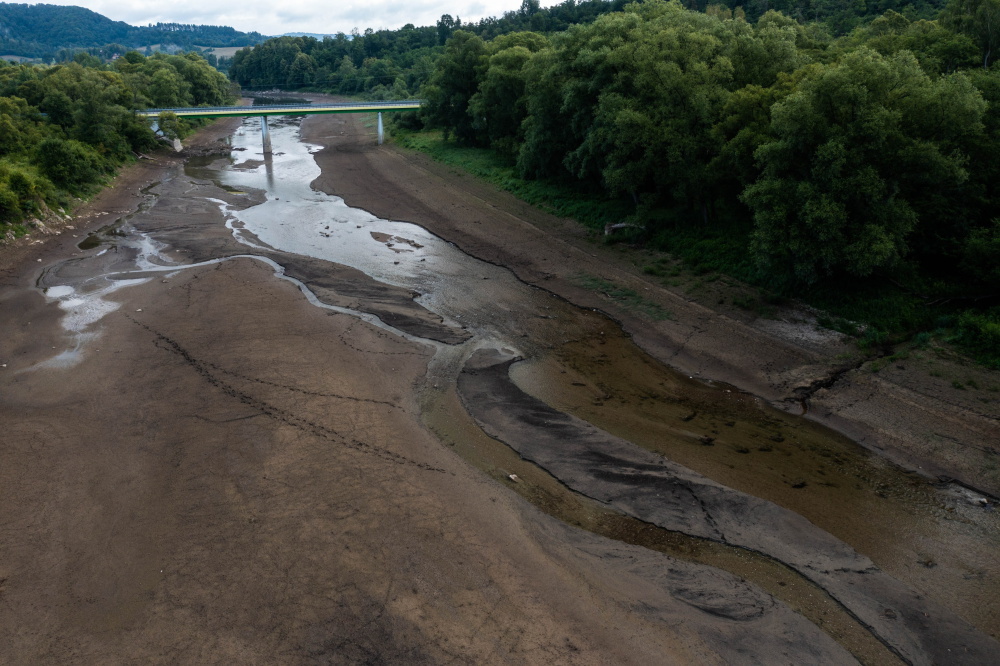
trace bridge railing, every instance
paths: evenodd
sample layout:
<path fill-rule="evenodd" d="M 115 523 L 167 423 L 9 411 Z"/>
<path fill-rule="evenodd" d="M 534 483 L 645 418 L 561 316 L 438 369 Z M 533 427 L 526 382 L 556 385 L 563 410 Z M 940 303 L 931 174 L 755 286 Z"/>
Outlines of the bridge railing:
<path fill-rule="evenodd" d="M 292 111 L 315 110 L 333 108 L 388 108 L 402 106 L 411 107 L 421 105 L 421 100 L 397 100 L 391 101 L 355 102 L 308 104 L 274 105 L 208 107 L 203 106 L 172 108 L 154 108 L 138 110 L 140 114 L 149 116 L 158 115 L 162 112 L 184 113 L 227 112 L 241 111 L 252 116 L 254 111 Z"/>

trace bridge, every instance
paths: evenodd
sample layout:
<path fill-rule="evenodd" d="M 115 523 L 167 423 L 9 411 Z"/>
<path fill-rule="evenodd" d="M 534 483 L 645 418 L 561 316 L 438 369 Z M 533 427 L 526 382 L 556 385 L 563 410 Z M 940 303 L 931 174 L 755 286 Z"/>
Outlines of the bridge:
<path fill-rule="evenodd" d="M 308 115 L 346 113 L 378 113 L 378 143 L 382 145 L 384 134 L 382 116 L 383 112 L 403 111 L 420 109 L 421 100 L 400 101 L 358 102 L 279 105 L 210 107 L 156 108 L 135 111 L 137 115 L 149 118 L 158 118 L 163 112 L 169 112 L 183 118 L 208 118 L 260 116 L 261 120 L 262 139 L 265 153 L 271 153 L 271 144 L 267 121 L 268 116 Z"/>

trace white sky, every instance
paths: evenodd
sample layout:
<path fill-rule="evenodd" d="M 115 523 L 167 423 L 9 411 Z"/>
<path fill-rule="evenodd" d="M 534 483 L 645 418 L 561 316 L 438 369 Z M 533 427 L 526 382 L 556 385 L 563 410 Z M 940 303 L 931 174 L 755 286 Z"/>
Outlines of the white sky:
<path fill-rule="evenodd" d="M 397 29 L 408 22 L 417 26 L 434 25 L 443 13 L 458 16 L 463 22 L 475 21 L 487 16 L 500 16 L 504 12 L 520 8 L 521 0 L 412 0 L 406 3 L 395 0 L 251 0 L 169 0 L 165 2 L 152 2 L 148 0 L 42 0 L 47 4 L 82 6 L 112 19 L 135 25 L 164 22 L 229 26 L 244 32 L 256 31 L 266 35 L 277 35 L 289 32 L 332 33 L 341 32 L 348 33 L 356 26 L 362 33 L 366 27 Z M 541 5 L 548 6 L 559 0 L 551 0 Z"/>

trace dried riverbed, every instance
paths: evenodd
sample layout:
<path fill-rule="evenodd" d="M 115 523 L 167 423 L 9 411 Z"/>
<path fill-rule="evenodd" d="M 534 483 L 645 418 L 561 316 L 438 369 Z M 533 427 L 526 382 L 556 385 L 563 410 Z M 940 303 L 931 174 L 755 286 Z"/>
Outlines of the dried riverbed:
<path fill-rule="evenodd" d="M 71 256 L 42 261 L 30 294 L 13 281 L 5 296 L 4 329 L 13 331 L 3 410 L 20 454 L 6 453 L 19 470 L 41 442 L 56 441 L 51 453 L 95 473 L 120 454 L 115 478 L 130 488 L 117 500 L 88 472 L 48 508 L 41 527 L 66 541 L 60 509 L 84 512 L 112 550 L 106 561 L 84 533 L 55 553 L 61 580 L 82 589 L 69 597 L 46 591 L 56 608 L 35 608 L 71 634 L 60 646 L 93 655 L 112 648 L 132 657 L 126 637 L 143 636 L 161 649 L 180 627 L 187 640 L 169 649 L 185 657 L 294 654 L 293 660 L 379 658 L 438 661 L 447 656 L 490 662 L 511 658 L 569 662 L 644 661 L 665 651 L 683 662 L 730 661 L 749 654 L 763 661 L 894 663 L 982 663 L 997 646 L 997 514 L 984 496 L 907 473 L 819 425 L 779 412 L 731 386 L 680 375 L 643 353 L 611 319 L 523 282 L 505 268 L 476 259 L 421 226 L 379 218 L 309 186 L 316 180 L 336 192 L 337 174 L 315 165 L 319 144 L 299 141 L 299 121 L 273 126 L 274 158 L 261 156 L 251 120 L 223 152 L 196 159 L 140 191 L 137 211 L 98 231 Z M 32 546 L 5 544 L 16 607 L 46 585 L 31 565 Z M 334 116 L 309 119 L 310 140 L 354 150 L 359 123 Z M 206 648 L 206 629 L 189 621 L 209 608 L 230 618 L 240 639 Z M 249 568 L 230 593 L 216 587 L 231 575 L 225 556 L 238 552 Z M 39 636 L 21 633 L 14 655 L 39 655 Z M 288 610 L 294 594 L 306 594 L 320 611 Z M 165 525 L 133 517 L 154 514 L 157 500 L 169 507 Z M 189 520 L 196 526 L 187 542 L 164 545 Z M 179 568 L 155 570 L 168 550 L 188 564 Z M 25 509 L 14 509 L 8 526 L 32 526 Z M 40 492 L 60 476 L 13 484 Z M 96 624 L 79 623 L 87 604 L 97 604 Z M 624 647 L 616 636 L 635 634 L 641 624 L 643 639 Z M 245 616 L 238 609 L 260 594 L 258 610 Z M 26 332 L 25 320 L 43 324 L 42 338 Z M 210 498 L 215 510 L 196 510 L 195 497 Z M 278 633 L 246 635 L 248 627 L 269 627 Z M 231 525 L 219 539 L 208 536 L 218 524 Z M 104 452 L 94 460 L 80 443 Z"/>

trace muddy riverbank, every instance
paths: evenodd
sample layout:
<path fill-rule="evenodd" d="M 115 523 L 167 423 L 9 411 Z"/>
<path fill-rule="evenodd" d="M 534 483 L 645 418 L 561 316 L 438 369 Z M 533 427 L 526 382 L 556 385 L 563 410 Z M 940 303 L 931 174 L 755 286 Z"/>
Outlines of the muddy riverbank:
<path fill-rule="evenodd" d="M 1000 498 L 1000 372 L 974 367 L 943 349 L 913 349 L 891 359 L 865 360 L 851 342 L 816 325 L 816 314 L 805 309 L 772 308 L 766 317 L 732 305 L 743 293 L 724 279 L 707 283 L 695 276 L 679 276 L 674 287 L 643 273 L 643 267 L 655 257 L 594 243 L 579 225 L 538 211 L 513 197 L 416 153 L 371 145 L 366 127 L 345 118 L 338 129 L 306 123 L 304 137 L 327 148 L 316 155 L 325 172 L 314 186 L 344 197 L 347 202 L 385 217 L 413 221 L 450 240 L 475 257 L 511 268 L 519 277 L 581 305 L 610 313 L 650 355 L 692 376 L 730 383 L 790 412 L 800 414 L 807 395 L 808 417 L 831 427 L 906 468 L 931 477 L 953 478 Z M 607 295 L 616 288 L 630 289 L 668 318 L 650 317 Z"/>
<path fill-rule="evenodd" d="M 300 145 L 297 123 L 275 124 L 273 161 L 254 154 L 252 123 L 229 140 L 239 121 L 220 123 L 198 136 L 185 158 L 165 154 L 129 173 L 79 214 L 59 237 L 6 254 L 0 295 L 2 455 L 0 557 L 0 653 L 8 661 L 122 661 L 240 663 L 471 662 L 674 663 L 931 663 L 954 653 L 954 663 L 977 663 L 996 645 L 991 566 L 958 561 L 955 550 L 992 553 L 987 510 L 920 481 L 914 496 L 897 470 L 883 475 L 845 439 L 827 469 L 810 468 L 794 479 L 748 475 L 731 460 L 817 448 L 796 422 L 766 414 L 753 396 L 707 383 L 647 372 L 656 387 L 619 381 L 646 360 L 613 323 L 461 252 L 511 264 L 522 279 L 545 265 L 537 281 L 570 299 L 598 299 L 569 273 L 587 245 L 567 223 L 498 204 L 475 183 L 434 173 L 436 167 L 374 145 L 363 120 L 325 115 L 305 121 Z M 585 486 L 568 494 L 566 470 L 518 447 L 518 426 L 491 421 L 487 411 L 511 398 L 545 405 L 549 420 L 568 419 L 627 447 L 630 464 L 663 455 L 693 467 L 715 465 L 699 492 L 717 492 L 700 519 L 675 501 L 634 499 L 656 484 L 643 481 L 617 500 Z M 848 507 L 890 520 L 904 506 L 911 539 L 880 541 L 832 522 L 815 489 L 854 503 L 882 491 L 886 504 Z M 478 348 L 530 359 L 493 377 L 494 385 L 458 386 Z M 310 180 L 337 194 L 366 191 L 373 205 L 357 211 L 308 188 Z M 786 505 L 820 526 L 774 536 Z M 957 591 L 985 608 L 977 615 L 943 591 L 968 573 L 974 577 Z M 565 428 L 535 423 L 552 441 L 550 455 Z M 917 563 L 922 539 L 937 561 Z M 688 454 L 731 448 L 733 458 Z M 420 222 L 439 234 L 378 217 Z M 791 360 L 809 355 L 784 342 Z M 685 480 L 702 478 L 669 461 Z M 859 489 L 836 489 L 853 477 Z"/>

